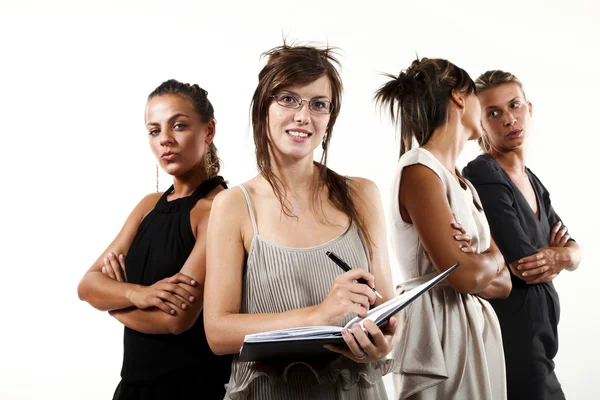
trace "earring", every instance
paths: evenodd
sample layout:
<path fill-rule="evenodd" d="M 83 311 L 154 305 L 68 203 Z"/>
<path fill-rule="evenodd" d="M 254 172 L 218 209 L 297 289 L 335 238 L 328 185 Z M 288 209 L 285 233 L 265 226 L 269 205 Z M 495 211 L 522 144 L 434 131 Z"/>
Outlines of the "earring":
<path fill-rule="evenodd" d="M 326 150 L 327 144 L 328 134 L 328 130 L 326 130 L 322 143 L 322 149 L 325 150 Z"/>
<path fill-rule="evenodd" d="M 212 168 L 212 157 L 210 147 L 210 145 L 209 145 L 205 156 L 205 161 L 206 177 L 207 179 L 210 177 Z"/>
<path fill-rule="evenodd" d="M 159 190 L 159 169 L 157 164 L 156 166 L 156 191 L 158 194 Z"/>

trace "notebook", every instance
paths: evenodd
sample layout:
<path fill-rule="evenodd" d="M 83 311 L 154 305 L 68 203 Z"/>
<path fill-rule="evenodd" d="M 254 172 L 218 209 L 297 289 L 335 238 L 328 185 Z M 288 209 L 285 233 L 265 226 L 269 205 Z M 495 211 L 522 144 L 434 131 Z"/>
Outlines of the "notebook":
<path fill-rule="evenodd" d="M 358 322 L 363 328 L 363 322 L 368 319 L 380 326 L 386 322 L 391 317 L 403 309 L 418 297 L 438 284 L 460 265 L 459 261 L 453 266 L 424 283 L 393 298 L 369 310 L 365 318 L 355 317 L 344 326 L 308 326 L 270 331 L 254 334 L 246 335 L 239 356 L 240 361 L 257 361 L 273 359 L 295 359 L 299 360 L 308 358 L 313 359 L 317 357 L 335 357 L 339 355 L 323 347 L 324 344 L 345 345 L 341 332 L 343 328 L 348 328 Z"/>

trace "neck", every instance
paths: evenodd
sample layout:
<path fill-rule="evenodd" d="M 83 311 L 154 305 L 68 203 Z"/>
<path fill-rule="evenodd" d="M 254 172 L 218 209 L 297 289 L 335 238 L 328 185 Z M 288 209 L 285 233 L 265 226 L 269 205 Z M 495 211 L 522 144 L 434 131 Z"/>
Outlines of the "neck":
<path fill-rule="evenodd" d="M 517 173 L 525 173 L 525 150 L 523 146 L 516 149 L 508 151 L 494 148 L 490 151 L 490 155 L 508 172 Z"/>
<path fill-rule="evenodd" d="M 302 159 L 293 159 L 280 157 L 272 154 L 271 157 L 271 161 L 272 171 L 280 180 L 284 190 L 288 193 L 295 193 L 311 189 L 313 185 L 316 171 L 316 167 L 313 161 L 312 154 L 309 156 Z"/>
<path fill-rule="evenodd" d="M 174 188 L 173 192 L 170 196 L 177 198 L 186 197 L 192 194 L 197 187 L 208 178 L 206 174 L 203 167 L 195 168 L 182 175 L 176 176 L 173 177 L 173 184 Z"/>
<path fill-rule="evenodd" d="M 469 135 L 458 120 L 454 119 L 443 125 L 435 129 L 429 141 L 421 147 L 431 152 L 453 175 L 456 175 L 456 162 L 468 139 Z"/>

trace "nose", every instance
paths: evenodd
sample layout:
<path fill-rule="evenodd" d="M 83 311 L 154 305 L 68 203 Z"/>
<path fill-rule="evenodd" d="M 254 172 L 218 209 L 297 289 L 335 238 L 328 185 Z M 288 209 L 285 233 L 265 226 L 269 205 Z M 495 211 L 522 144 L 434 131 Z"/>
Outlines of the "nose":
<path fill-rule="evenodd" d="M 506 112 L 504 115 L 504 126 L 511 126 L 515 124 L 517 120 L 516 119 L 511 112 Z"/>
<path fill-rule="evenodd" d="M 300 108 L 296 111 L 295 118 L 296 122 L 300 123 L 301 124 L 306 124 L 310 121 L 310 117 L 309 102 L 305 101 L 303 101 L 300 106 Z"/>
<path fill-rule="evenodd" d="M 159 138 L 161 146 L 165 146 L 169 145 L 173 143 L 173 138 L 171 134 L 171 130 L 169 129 L 162 129 L 159 135 Z"/>

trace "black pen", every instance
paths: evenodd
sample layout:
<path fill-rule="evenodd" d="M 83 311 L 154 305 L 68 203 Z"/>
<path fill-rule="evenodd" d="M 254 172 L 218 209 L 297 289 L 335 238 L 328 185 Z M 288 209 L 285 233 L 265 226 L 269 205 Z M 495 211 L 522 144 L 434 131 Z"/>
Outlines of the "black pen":
<path fill-rule="evenodd" d="M 329 258 L 343 270 L 347 272 L 353 269 L 352 268 L 348 266 L 345 262 L 335 255 L 333 252 L 327 251 L 326 254 Z M 363 284 L 368 285 L 367 281 L 362 278 L 361 278 L 356 281 Z M 382 298 L 382 296 L 378 293 L 374 287 L 372 288 L 371 288 L 376 295 L 380 298 Z"/>

